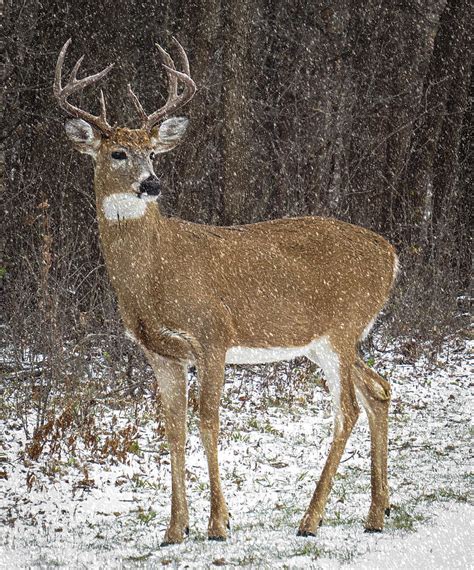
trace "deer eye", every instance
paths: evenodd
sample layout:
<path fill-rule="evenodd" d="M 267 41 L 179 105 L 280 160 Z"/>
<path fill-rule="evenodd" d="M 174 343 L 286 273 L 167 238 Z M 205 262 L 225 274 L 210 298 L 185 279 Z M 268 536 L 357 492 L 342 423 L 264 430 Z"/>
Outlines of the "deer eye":
<path fill-rule="evenodd" d="M 127 155 L 126 152 L 122 151 L 114 151 L 111 153 L 111 157 L 116 160 L 125 160 L 127 159 Z"/>
<path fill-rule="evenodd" d="M 156 156 L 155 152 L 151 152 L 150 155 L 150 159 L 153 160 L 154 160 Z"/>

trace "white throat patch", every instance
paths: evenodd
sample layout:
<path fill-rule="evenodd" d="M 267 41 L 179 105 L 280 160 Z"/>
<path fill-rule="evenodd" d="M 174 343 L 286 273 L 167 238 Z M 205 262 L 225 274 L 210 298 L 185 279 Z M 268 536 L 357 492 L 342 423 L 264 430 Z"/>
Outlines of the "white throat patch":
<path fill-rule="evenodd" d="M 102 207 L 103 212 L 107 220 L 114 221 L 137 219 L 142 217 L 145 213 L 147 205 L 151 201 L 156 201 L 156 196 L 149 196 L 143 195 L 140 197 L 132 193 L 116 193 L 108 196 L 103 200 Z"/>

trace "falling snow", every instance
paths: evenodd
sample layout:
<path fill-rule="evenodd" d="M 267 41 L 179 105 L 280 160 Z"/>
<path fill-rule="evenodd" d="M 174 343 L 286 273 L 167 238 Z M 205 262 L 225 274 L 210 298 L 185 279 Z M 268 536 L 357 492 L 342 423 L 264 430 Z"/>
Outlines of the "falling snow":
<path fill-rule="evenodd" d="M 405 3 L 251 2 L 116 1 L 111 12 L 95 1 L 6 2 L 4 118 L 6 135 L 0 156 L 5 199 L 0 284 L 5 295 L 0 344 L 0 568 L 192 568 L 215 567 L 280 568 L 437 569 L 474 567 L 471 451 L 473 354 L 467 326 L 471 274 L 469 134 L 472 31 L 469 0 L 419 0 Z M 314 321 L 335 323 L 331 333 L 357 328 L 353 346 L 387 298 L 393 274 L 393 251 L 385 241 L 385 271 L 377 271 L 376 238 L 373 230 L 395 245 L 403 269 L 381 322 L 389 333 L 375 338 L 375 348 L 365 359 L 391 383 L 389 466 L 391 515 L 382 534 L 363 533 L 370 502 L 370 448 L 367 418 L 362 413 L 341 459 L 322 525 L 314 538 L 295 536 L 328 454 L 336 414 L 327 387 L 339 394 L 339 357 L 324 336 L 315 340 Z M 231 535 L 226 542 L 208 542 L 209 478 L 198 427 L 196 375 L 189 370 L 190 407 L 186 453 L 186 479 L 190 512 L 190 534 L 183 544 L 160 547 L 169 519 L 171 488 L 170 455 L 163 428 L 163 407 L 157 406 L 139 345 L 195 363 L 202 346 L 210 352 L 231 330 L 236 344 L 222 342 L 229 363 L 269 362 L 279 357 L 323 356 L 310 365 L 301 358 L 290 365 L 227 367 L 220 419 L 219 460 L 224 493 L 231 513 Z M 67 144 L 94 158 L 96 197 L 92 193 L 91 169 Z M 54 73 L 54 59 L 64 43 L 64 74 Z M 48 435 L 46 428 L 63 423 L 71 428 Z M 326 363 L 326 384 L 315 368 Z M 72 67 L 83 52 L 84 67 Z M 160 41 L 175 60 L 154 45 Z M 134 343 L 123 340 L 122 324 Z M 190 118 L 167 116 L 178 110 Z M 101 94 L 91 85 L 100 79 Z"/>

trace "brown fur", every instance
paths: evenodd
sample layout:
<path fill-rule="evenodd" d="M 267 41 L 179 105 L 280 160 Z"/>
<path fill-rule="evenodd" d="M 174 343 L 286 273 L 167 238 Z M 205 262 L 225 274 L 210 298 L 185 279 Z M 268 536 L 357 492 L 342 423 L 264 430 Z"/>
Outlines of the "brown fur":
<path fill-rule="evenodd" d="M 313 339 L 336 331 L 346 337 L 358 339 L 369 322 L 379 311 L 387 299 L 393 278 L 394 255 L 393 248 L 379 237 L 366 230 L 331 219 L 313 218 L 278 220 L 245 226 L 226 228 L 199 225 L 175 219 L 162 219 L 156 204 L 151 204 L 144 219 L 125 221 L 113 228 L 108 221 L 100 224 L 102 242 L 108 269 L 119 298 L 120 307 L 128 328 L 151 350 L 161 353 L 160 342 L 169 342 L 157 332 L 161 327 L 184 332 L 194 339 L 201 350 L 205 350 L 213 334 L 224 350 L 232 346 L 262 347 L 271 346 L 291 347 L 306 345 Z M 149 271 L 137 273 L 137 267 L 147 267 Z M 334 291 L 338 294 L 337 308 L 334 303 Z M 198 317 L 188 322 L 189 313 Z M 347 323 L 347 313 L 353 316 Z"/>
<path fill-rule="evenodd" d="M 387 475 L 387 421 L 390 392 L 388 383 L 365 365 L 357 356 L 357 344 L 369 322 L 377 315 L 388 298 L 394 277 L 396 257 L 393 247 L 371 231 L 332 219 L 312 217 L 285 219 L 233 227 L 200 225 L 162 216 L 157 203 L 149 203 L 143 217 L 118 222 L 107 220 L 102 211 L 102 201 L 111 193 L 128 193 L 137 175 L 131 161 L 128 169 L 112 169 L 108 155 L 114 146 L 124 147 L 137 164 L 145 159 L 153 145 L 151 137 L 144 131 L 116 129 L 112 137 L 102 140 L 96 156 L 95 186 L 100 237 L 109 276 L 116 292 L 124 324 L 142 346 L 160 382 L 172 468 L 172 497 L 171 518 L 165 537 L 165 543 L 181 542 L 189 523 L 185 489 L 184 451 L 186 435 L 186 363 L 195 362 L 201 386 L 200 429 L 208 461 L 211 492 L 210 539 L 226 538 L 229 517 L 220 482 L 217 452 L 219 425 L 219 404 L 223 382 L 226 351 L 232 347 L 300 347 L 325 336 L 339 359 L 340 393 L 339 400 L 340 416 L 335 424 L 334 438 L 327 461 L 310 504 L 300 524 L 299 535 L 312 535 L 320 523 L 331 486 L 347 440 L 359 414 L 356 392 L 367 411 L 371 430 L 372 480 L 372 502 L 367 522 L 368 530 L 381 530 L 384 523 L 384 512 L 389 506 Z M 168 141 L 166 149 L 177 143 Z"/>
<path fill-rule="evenodd" d="M 132 148 L 138 150 L 145 150 L 153 148 L 148 132 L 142 130 L 123 128 L 118 127 L 114 131 L 113 135 L 104 141 L 107 147 L 114 145 Z"/>

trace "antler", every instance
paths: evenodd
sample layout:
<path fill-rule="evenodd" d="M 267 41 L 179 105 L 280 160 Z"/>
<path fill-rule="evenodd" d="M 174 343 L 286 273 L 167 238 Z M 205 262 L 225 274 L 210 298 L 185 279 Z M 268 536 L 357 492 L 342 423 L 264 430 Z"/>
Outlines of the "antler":
<path fill-rule="evenodd" d="M 99 115 L 95 116 L 75 106 L 67 101 L 68 96 L 81 91 L 87 86 L 95 83 L 104 77 L 112 68 L 115 64 L 111 64 L 102 71 L 79 80 L 77 78 L 77 73 L 84 57 L 84 55 L 78 60 L 73 69 L 66 85 L 62 88 L 62 68 L 67 50 L 71 42 L 71 37 L 63 46 L 61 50 L 57 61 L 53 89 L 54 94 L 59 103 L 60 107 L 75 117 L 80 118 L 95 126 L 104 134 L 108 137 L 113 132 L 113 128 L 108 123 L 106 117 L 106 110 L 104 94 L 101 89 L 100 99 L 101 111 Z"/>
<path fill-rule="evenodd" d="M 167 52 L 158 44 L 156 45 L 160 52 L 163 62 L 163 66 L 168 74 L 168 97 L 165 105 L 150 115 L 146 114 L 138 98 L 132 90 L 130 85 L 128 85 L 128 91 L 137 112 L 142 120 L 142 128 L 149 131 L 164 117 L 189 102 L 196 92 L 196 86 L 190 75 L 189 62 L 186 53 L 184 49 L 175 37 L 171 38 L 179 51 L 183 72 L 177 71 L 173 60 Z M 178 79 L 183 84 L 183 92 L 178 96 Z"/>

